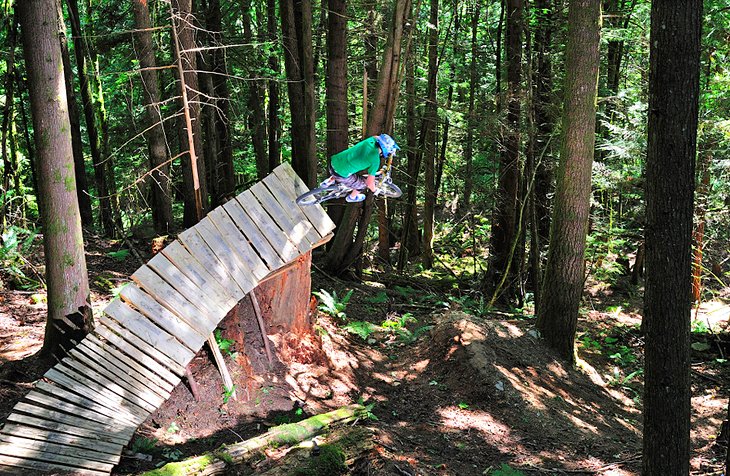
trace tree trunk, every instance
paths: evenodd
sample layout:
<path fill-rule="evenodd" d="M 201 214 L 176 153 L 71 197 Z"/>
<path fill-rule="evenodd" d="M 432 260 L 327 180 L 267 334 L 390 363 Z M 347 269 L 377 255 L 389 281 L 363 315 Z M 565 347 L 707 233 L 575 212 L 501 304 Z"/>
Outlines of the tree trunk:
<path fill-rule="evenodd" d="M 369 118 L 365 136 L 375 135 L 383 132 L 391 132 L 399 81 L 400 64 L 403 29 L 410 12 L 410 0 L 397 0 L 395 5 L 391 30 L 389 34 L 387 45 L 383 54 L 383 61 L 375 97 L 373 114 Z M 367 228 L 372 212 L 373 195 L 369 195 L 363 206 L 352 205 L 347 207 L 342 220 L 336 231 L 332 246 L 328 253 L 327 258 L 326 268 L 337 274 L 341 273 L 354 263 L 361 254 Z M 357 223 L 358 229 L 357 234 L 353 233 Z"/>
<path fill-rule="evenodd" d="M 34 129 L 34 139 L 38 156 L 39 202 L 43 229 L 48 295 L 48 317 L 43 348 L 45 354 L 59 357 L 72 346 L 72 341 L 78 341 L 92 328 L 93 322 L 79 208 L 75 188 L 74 164 L 59 38 L 57 11 L 55 0 L 21 1 L 17 6 L 23 37 L 23 43 Z"/>
<path fill-rule="evenodd" d="M 93 227 L 93 215 L 87 180 L 79 113 L 74 87 L 73 78 L 73 71 L 71 66 L 66 35 L 66 26 L 64 21 L 60 21 L 60 27 L 62 34 L 60 35 L 62 56 L 64 68 L 64 75 L 70 121 L 75 174 L 77 190 L 77 197 L 79 204 L 82 226 L 87 227 Z M 63 18 L 62 4 L 58 1 L 58 17 Z"/>
<path fill-rule="evenodd" d="M 133 0 L 133 6 L 136 30 L 135 35 L 135 51 L 141 67 L 141 77 L 143 84 L 143 97 L 147 118 L 146 137 L 150 161 L 150 184 L 152 195 L 151 209 L 154 229 L 160 235 L 168 234 L 173 225 L 172 206 L 170 180 L 170 168 L 160 107 L 160 94 L 158 78 L 149 11 L 146 0 Z"/>
<path fill-rule="evenodd" d="M 706 204 L 710 183 L 710 166 L 712 162 L 712 152 L 707 151 L 700 155 L 705 159 L 700 162 L 698 174 L 699 184 L 696 193 L 697 200 L 696 211 L 696 224 L 693 233 L 692 296 L 693 302 L 699 303 L 701 301 L 702 279 L 702 268 L 704 241 L 704 234 L 706 222 L 706 213 L 707 209 Z"/>
<path fill-rule="evenodd" d="M 182 107 L 188 111 L 190 122 L 184 125 L 185 131 L 182 137 L 188 137 L 187 146 L 190 153 L 185 155 L 182 160 L 184 197 L 184 226 L 189 227 L 195 224 L 200 218 L 198 208 L 202 209 L 203 215 L 208 209 L 208 194 L 205 179 L 206 175 L 205 162 L 203 155 L 203 144 L 199 84 L 197 70 L 197 56 L 194 50 L 196 46 L 194 25 L 195 19 L 192 10 L 192 0 L 172 0 L 173 18 L 173 27 L 177 36 L 177 41 L 179 49 L 177 60 L 182 66 L 183 74 L 178 76 L 181 85 L 181 89 L 187 97 L 183 102 Z M 197 180 L 193 170 L 196 166 Z"/>
<path fill-rule="evenodd" d="M 344 150 L 348 147 L 348 136 L 349 124 L 348 120 L 347 55 L 347 12 L 345 0 L 328 0 L 327 57 L 326 94 L 327 140 L 327 156 L 329 157 Z"/>
<path fill-rule="evenodd" d="M 99 221 L 105 236 L 114 236 L 116 231 L 112 206 L 111 195 L 113 191 L 108 180 L 108 166 L 102 155 L 102 139 L 99 134 L 99 129 L 94 107 L 93 88 L 91 81 L 92 75 L 87 59 L 89 55 L 88 48 L 83 35 L 78 4 L 77 0 L 67 0 L 74 47 L 87 132 L 94 171 L 96 191 L 99 201 Z"/>
<path fill-rule="evenodd" d="M 314 119 L 316 106 L 314 102 L 312 32 L 311 0 L 280 0 L 280 11 L 282 26 L 282 41 L 284 48 L 284 56 L 291 116 L 292 167 L 310 188 L 316 184 L 316 144 Z"/>
<path fill-rule="evenodd" d="M 591 176 L 595 136 L 595 124 L 601 15 L 599 0 L 576 0 L 570 4 L 568 16 L 568 33 L 565 66 L 566 71 L 563 125 L 563 135 L 549 250 L 537 322 L 537 326 L 548 344 L 564 358 L 571 362 L 575 361 L 574 342 L 579 308 L 584 282 L 584 254 L 590 206 Z"/>
<path fill-rule="evenodd" d="M 516 288 L 514 280 L 515 268 L 512 264 L 512 248 L 517 236 L 517 216 L 519 180 L 520 140 L 520 123 L 522 40 L 523 0 L 507 0 L 507 26 L 505 38 L 507 60 L 507 107 L 506 130 L 504 134 L 504 144 L 500 153 L 499 176 L 497 195 L 497 207 L 491 239 L 491 253 L 489 278 L 491 282 L 486 283 L 487 289 L 494 290 L 495 294 L 500 296 L 500 300 L 508 302 L 514 298 Z M 505 283 L 501 289 L 499 283 Z"/>
<path fill-rule="evenodd" d="M 17 176 L 18 172 L 17 167 L 17 157 L 10 148 L 12 153 L 8 154 L 8 136 L 12 137 L 12 133 L 15 97 L 14 99 L 15 51 L 17 40 L 17 19 L 14 14 L 8 17 L 8 32 L 6 41 L 9 49 L 9 53 L 6 60 L 5 85 L 4 95 L 5 97 L 5 103 L 2 115 L 2 136 L 1 141 L 3 168 L 2 195 L 3 193 L 0 217 L 0 230 L 5 230 L 11 202 L 9 194 L 11 185 L 11 179 Z M 20 190 L 16 187 L 15 193 L 20 193 Z"/>
<path fill-rule="evenodd" d="M 281 134 L 281 127 L 279 119 L 279 84 L 277 79 L 268 80 L 268 146 L 269 168 L 271 171 L 280 164 L 281 148 L 280 140 Z M 269 41 L 273 44 L 278 44 L 276 9 L 276 0 L 267 0 L 267 36 Z M 272 52 L 268 58 L 268 62 L 272 75 L 276 76 L 280 70 L 278 53 Z"/>
<path fill-rule="evenodd" d="M 257 76 L 258 69 L 252 67 L 248 83 L 248 97 L 247 102 L 250 113 L 248 123 L 251 135 L 251 140 L 254 150 L 256 161 L 258 179 L 261 180 L 272 170 L 269 167 L 269 156 L 266 149 L 266 128 L 263 98 L 263 88 L 256 76 Z M 253 38 L 251 27 L 251 16 L 250 14 L 251 4 L 250 0 L 244 0 L 243 5 L 242 19 L 243 27 L 243 39 L 245 44 L 252 44 Z"/>
<path fill-rule="evenodd" d="M 439 12 L 438 0 L 431 0 L 430 9 L 428 51 L 429 61 L 428 65 L 427 96 L 423 122 L 422 134 L 423 153 L 425 165 L 425 184 L 423 230 L 423 264 L 425 269 L 432 269 L 434 260 L 433 253 L 434 216 L 436 196 L 435 183 L 435 163 L 437 151 L 436 146 L 436 130 L 438 119 L 437 90 L 438 60 L 438 42 L 439 38 L 438 19 Z"/>
<path fill-rule="evenodd" d="M 652 2 L 651 15 L 648 126 L 646 178 L 646 267 L 644 327 L 646 333 L 643 450 L 643 476 L 689 475 L 690 443 L 690 353 L 691 289 L 691 248 L 698 111 L 702 0 Z"/>
<path fill-rule="evenodd" d="M 462 214 L 466 212 L 470 209 L 474 183 L 473 172 L 474 138 L 474 129 L 476 129 L 478 123 L 475 114 L 476 88 L 478 79 L 477 74 L 478 53 L 477 32 L 479 24 L 480 6 L 479 2 L 475 2 L 469 7 L 471 15 L 471 54 L 469 70 L 469 101 L 467 119 L 467 123 L 466 140 L 464 148 L 464 158 L 465 166 L 463 199 L 459 208 Z"/>

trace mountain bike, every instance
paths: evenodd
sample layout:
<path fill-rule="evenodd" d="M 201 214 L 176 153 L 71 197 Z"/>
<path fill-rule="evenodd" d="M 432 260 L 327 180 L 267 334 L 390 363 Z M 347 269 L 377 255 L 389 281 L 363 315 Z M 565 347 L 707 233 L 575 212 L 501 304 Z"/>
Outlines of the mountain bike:
<path fill-rule="evenodd" d="M 317 187 L 297 197 L 296 203 L 300 205 L 312 205 L 321 203 L 326 201 L 345 197 L 352 192 L 352 189 L 339 183 L 333 185 Z M 375 184 L 376 188 L 373 194 L 377 197 L 396 198 L 401 197 L 402 193 L 400 188 L 392 182 L 391 176 L 392 154 L 388 159 L 387 163 L 375 174 Z M 364 190 L 364 187 L 358 190 Z"/>

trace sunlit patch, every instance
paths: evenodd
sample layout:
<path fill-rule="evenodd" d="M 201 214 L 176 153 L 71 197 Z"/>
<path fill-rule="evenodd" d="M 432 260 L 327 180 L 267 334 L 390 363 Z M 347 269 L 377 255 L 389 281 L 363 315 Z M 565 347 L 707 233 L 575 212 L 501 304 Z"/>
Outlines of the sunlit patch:
<path fill-rule="evenodd" d="M 464 429 L 473 430 L 479 432 L 486 442 L 496 447 L 501 451 L 506 452 L 513 452 L 518 449 L 525 450 L 520 444 L 514 442 L 518 438 L 513 435 L 510 427 L 494 418 L 488 413 L 482 411 L 464 410 L 457 407 L 446 407 L 438 410 L 438 413 L 441 418 L 441 424 L 442 428 L 463 431 Z"/>

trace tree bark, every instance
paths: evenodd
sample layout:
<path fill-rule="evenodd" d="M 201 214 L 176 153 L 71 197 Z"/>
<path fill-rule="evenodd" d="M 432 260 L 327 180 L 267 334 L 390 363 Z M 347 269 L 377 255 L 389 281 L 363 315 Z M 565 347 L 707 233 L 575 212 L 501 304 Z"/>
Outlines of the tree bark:
<path fill-rule="evenodd" d="M 284 56 L 291 116 L 292 167 L 310 188 L 316 184 L 316 163 L 315 112 L 313 67 L 311 0 L 280 0 L 280 10 L 282 29 L 282 42 L 284 46 Z"/>
<path fill-rule="evenodd" d="M 551 238 L 537 321 L 537 326 L 549 346 L 555 349 L 562 357 L 571 362 L 575 361 L 574 342 L 579 308 L 584 282 L 584 254 L 590 206 L 591 176 L 595 138 L 595 124 L 601 15 L 599 0 L 575 0 L 570 4 L 568 16 L 568 34 L 565 65 L 566 70 L 562 144 L 551 233 Z"/>
<path fill-rule="evenodd" d="M 192 12 L 192 0 L 172 0 L 173 18 L 173 24 L 179 41 L 179 55 L 177 59 L 182 65 L 183 74 L 177 76 L 187 96 L 187 101 L 183 102 L 182 107 L 188 109 L 190 124 L 184 124 L 185 132 L 182 137 L 189 137 L 192 133 L 192 140 L 186 140 L 189 152 L 182 159 L 184 198 L 184 212 L 183 223 L 186 228 L 195 224 L 200 218 L 198 208 L 202 209 L 203 214 L 207 211 L 208 203 L 205 162 L 203 155 L 203 141 L 202 132 L 200 87 L 198 77 L 197 56 L 194 50 L 196 46 L 194 25 L 195 18 Z M 196 181 L 193 172 L 193 166 L 196 167 L 198 180 Z"/>
<path fill-rule="evenodd" d="M 277 78 L 268 81 L 268 146 L 269 168 L 271 171 L 280 164 L 281 157 L 281 146 L 280 142 L 281 132 L 281 126 L 279 118 L 279 86 Z M 269 41 L 273 44 L 278 44 L 276 9 L 276 0 L 267 0 L 267 36 Z M 277 75 L 280 71 L 279 58 L 275 51 L 271 53 L 268 58 L 269 67 L 273 75 Z"/>
<path fill-rule="evenodd" d="M 146 0 L 133 0 L 133 7 L 136 30 L 134 38 L 134 44 L 137 57 L 140 63 L 143 94 L 143 99 L 147 116 L 146 127 L 146 138 L 148 146 L 150 173 L 150 183 L 152 198 L 151 208 L 153 223 L 156 232 L 161 235 L 167 234 L 173 226 L 172 206 L 170 180 L 170 171 L 165 134 L 160 107 L 160 97 L 159 80 L 156 68 L 156 61 L 148 6 Z"/>
<path fill-rule="evenodd" d="M 691 246 L 698 111 L 702 0 L 678 2 L 659 0 L 652 3 L 651 15 L 648 126 L 646 178 L 646 267 L 644 327 L 646 333 L 643 450 L 643 476 L 689 475 L 690 443 L 690 331 L 691 309 Z"/>
<path fill-rule="evenodd" d="M 348 147 L 348 137 L 349 123 L 348 119 L 347 50 L 347 12 L 345 0 L 328 0 L 327 54 L 327 72 L 325 80 L 326 88 L 327 146 L 327 156 L 329 157 L 344 150 Z"/>
<path fill-rule="evenodd" d="M 422 257 L 424 268 L 429 269 L 433 267 L 434 258 L 433 254 L 434 216 L 436 196 L 435 183 L 435 163 L 437 151 L 436 146 L 436 129 L 438 121 L 437 89 L 438 63 L 438 46 L 439 34 L 438 19 L 439 11 L 438 0 L 431 0 L 430 8 L 428 50 L 428 64 L 427 95 L 421 138 L 425 169 L 425 175 L 424 180 L 425 186 L 423 222 L 423 253 Z"/>
<path fill-rule="evenodd" d="M 499 176 L 497 195 L 497 205 L 492 232 L 490 247 L 492 256 L 490 260 L 490 271 L 486 287 L 500 296 L 500 300 L 508 302 L 514 298 L 516 288 L 514 280 L 515 268 L 512 264 L 512 255 L 511 250 L 517 237 L 517 217 L 519 182 L 520 141 L 521 77 L 523 4 L 522 0 L 507 0 L 507 27 L 505 37 L 507 60 L 507 108 L 506 129 L 504 135 L 504 144 L 500 153 Z M 500 283 L 504 283 L 505 288 L 499 289 Z"/>
<path fill-rule="evenodd" d="M 64 82 L 56 3 L 52 0 L 23 1 L 16 5 L 23 34 L 23 47 L 28 77 L 28 82 L 34 129 L 34 139 L 38 156 L 39 202 L 43 229 L 48 295 L 48 318 L 42 352 L 59 357 L 92 328 L 93 322 L 80 216 L 77 198 L 68 108 Z"/>
<path fill-rule="evenodd" d="M 99 201 L 99 222 L 103 231 L 106 236 L 114 236 L 116 232 L 111 195 L 113 191 L 109 182 L 108 166 L 102 155 L 102 142 L 94 106 L 92 76 L 88 62 L 89 52 L 81 28 L 80 14 L 77 0 L 67 0 L 70 21 L 73 38 L 74 48 L 85 120 L 94 172 L 96 191 Z"/>

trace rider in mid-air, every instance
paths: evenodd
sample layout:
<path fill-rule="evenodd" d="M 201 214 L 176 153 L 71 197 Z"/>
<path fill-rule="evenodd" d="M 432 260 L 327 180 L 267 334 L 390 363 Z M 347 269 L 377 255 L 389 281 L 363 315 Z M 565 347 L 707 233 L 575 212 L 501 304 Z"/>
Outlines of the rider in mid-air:
<path fill-rule="evenodd" d="M 365 139 L 348 149 L 334 155 L 330 159 L 329 171 L 330 177 L 319 185 L 325 187 L 339 183 L 353 190 L 345 199 L 349 203 L 364 201 L 365 195 L 358 191 L 366 187 L 375 192 L 375 175 L 381 165 L 381 158 L 385 158 L 401 149 L 389 134 L 379 134 Z M 364 177 L 357 173 L 366 170 Z"/>

